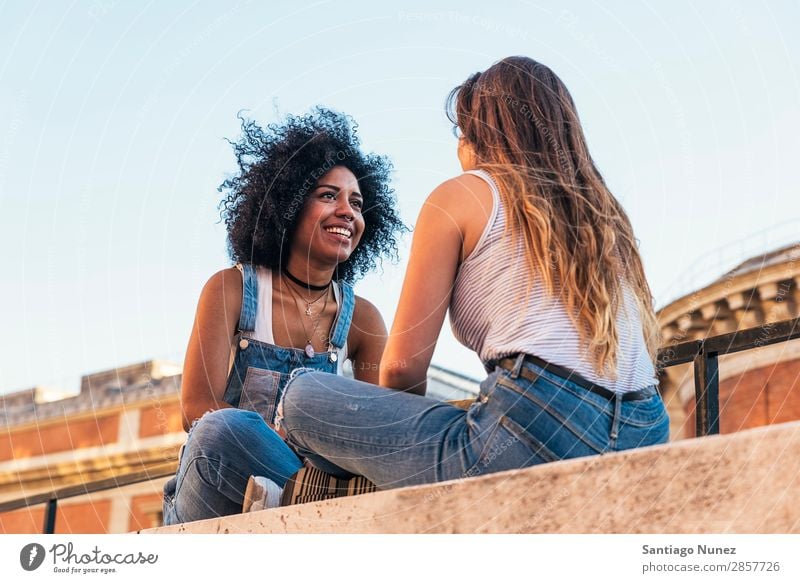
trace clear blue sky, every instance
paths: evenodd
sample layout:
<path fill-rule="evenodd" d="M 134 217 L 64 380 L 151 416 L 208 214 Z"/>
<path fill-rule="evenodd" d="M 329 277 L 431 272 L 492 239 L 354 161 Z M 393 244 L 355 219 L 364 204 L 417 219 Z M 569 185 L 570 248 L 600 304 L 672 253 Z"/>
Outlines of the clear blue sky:
<path fill-rule="evenodd" d="M 614 192 L 629 211 L 658 302 L 718 275 L 739 254 L 787 241 L 800 230 L 800 199 L 795 172 L 800 158 L 800 38 L 796 33 L 800 12 L 798 2 L 463 2 L 409 2 L 395 8 L 378 3 L 319 2 L 311 4 L 243 2 L 19 2 L 0 3 L 0 243 L 2 250 L 0 393 L 44 384 L 76 389 L 79 375 L 152 358 L 182 359 L 198 294 L 207 277 L 228 264 L 223 227 L 218 222 L 218 185 L 235 165 L 225 137 L 237 137 L 239 110 L 264 123 L 274 120 L 277 112 L 302 112 L 317 103 L 343 110 L 357 118 L 366 148 L 391 155 L 396 163 L 396 189 L 403 216 L 411 224 L 431 188 L 458 171 L 454 141 L 441 108 L 447 92 L 469 74 L 509 54 L 525 54 L 548 64 L 564 79 L 576 100 L 595 159 Z M 403 263 L 359 283 L 358 292 L 374 301 L 391 324 L 403 271 Z M 482 372 L 476 356 L 457 346 L 446 327 L 433 361 L 478 376 Z M 696 262 L 707 249 L 728 248 Z"/>

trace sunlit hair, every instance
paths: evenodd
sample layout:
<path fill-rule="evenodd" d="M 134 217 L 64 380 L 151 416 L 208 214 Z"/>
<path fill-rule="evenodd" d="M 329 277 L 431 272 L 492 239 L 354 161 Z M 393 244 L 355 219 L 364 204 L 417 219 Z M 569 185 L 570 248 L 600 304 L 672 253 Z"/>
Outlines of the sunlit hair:
<path fill-rule="evenodd" d="M 630 222 L 622 207 L 607 188 L 589 153 L 574 103 L 566 87 L 551 69 L 529 58 L 519 56 L 502 59 L 484 72 L 471 75 L 466 82 L 453 90 L 447 100 L 447 114 L 474 152 L 477 167 L 486 170 L 496 179 L 507 211 L 509 236 L 522 235 L 531 272 L 540 276 L 547 292 L 560 295 L 599 375 L 616 377 L 619 337 L 616 316 L 623 299 L 622 285 L 625 281 L 638 302 L 644 337 L 651 356 L 654 360 L 660 337 L 652 299 Z"/>

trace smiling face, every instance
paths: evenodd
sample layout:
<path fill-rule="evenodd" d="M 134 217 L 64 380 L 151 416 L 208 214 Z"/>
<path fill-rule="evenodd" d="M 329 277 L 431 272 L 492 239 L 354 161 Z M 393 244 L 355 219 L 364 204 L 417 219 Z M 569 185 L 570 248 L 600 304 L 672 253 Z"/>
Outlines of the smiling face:
<path fill-rule="evenodd" d="M 315 263 L 320 267 L 328 267 L 333 268 L 340 263 L 347 260 L 358 245 L 365 228 L 363 214 L 363 200 L 356 177 L 350 170 L 342 166 L 335 166 L 318 180 L 306 199 L 291 245 L 290 264 L 294 255 L 295 260 L 302 260 Z"/>

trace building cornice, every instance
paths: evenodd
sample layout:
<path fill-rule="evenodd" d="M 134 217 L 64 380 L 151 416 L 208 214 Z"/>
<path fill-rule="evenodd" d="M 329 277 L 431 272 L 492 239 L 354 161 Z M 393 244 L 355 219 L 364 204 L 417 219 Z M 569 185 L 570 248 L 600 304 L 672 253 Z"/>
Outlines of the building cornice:
<path fill-rule="evenodd" d="M 669 325 L 689 313 L 696 312 L 711 304 L 733 297 L 733 303 L 738 309 L 741 299 L 736 295 L 756 290 L 768 284 L 791 280 L 797 285 L 800 274 L 800 261 L 794 261 L 770 266 L 762 270 L 758 270 L 738 275 L 734 273 L 721 279 L 706 287 L 684 296 L 670 303 L 658 312 L 658 321 L 661 326 Z"/>

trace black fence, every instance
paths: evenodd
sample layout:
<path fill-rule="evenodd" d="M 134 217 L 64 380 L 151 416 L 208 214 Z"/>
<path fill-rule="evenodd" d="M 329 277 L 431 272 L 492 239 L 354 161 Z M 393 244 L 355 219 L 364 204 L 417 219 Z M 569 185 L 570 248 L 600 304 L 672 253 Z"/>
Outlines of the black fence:
<path fill-rule="evenodd" d="M 69 486 L 48 492 L 0 503 L 0 513 L 7 512 L 40 504 L 46 504 L 43 528 L 43 534 L 54 534 L 57 507 L 58 501 L 70 498 L 134 484 L 167 477 L 174 475 L 177 468 L 177 459 L 175 463 L 162 464 L 149 470 L 140 471 L 105 479 Z"/>
<path fill-rule="evenodd" d="M 719 433 L 719 375 L 718 356 L 725 355 L 800 338 L 800 318 L 797 318 L 700 340 L 691 341 L 664 347 L 658 353 L 657 364 L 660 371 L 668 367 L 693 362 L 696 403 L 696 433 L 698 437 Z M 58 500 L 167 477 L 173 475 L 176 469 L 176 463 L 169 463 L 149 470 L 132 473 L 121 476 L 68 487 L 28 497 L 0 503 L 0 513 L 41 504 L 47 504 L 44 520 L 43 533 L 50 534 L 54 532 Z"/>
<path fill-rule="evenodd" d="M 800 318 L 780 322 L 772 323 L 723 335 L 667 346 L 659 351 L 657 362 L 659 370 L 672 366 L 693 362 L 694 369 L 696 433 L 697 437 L 719 433 L 719 371 L 718 356 L 725 355 L 800 338 Z"/>

